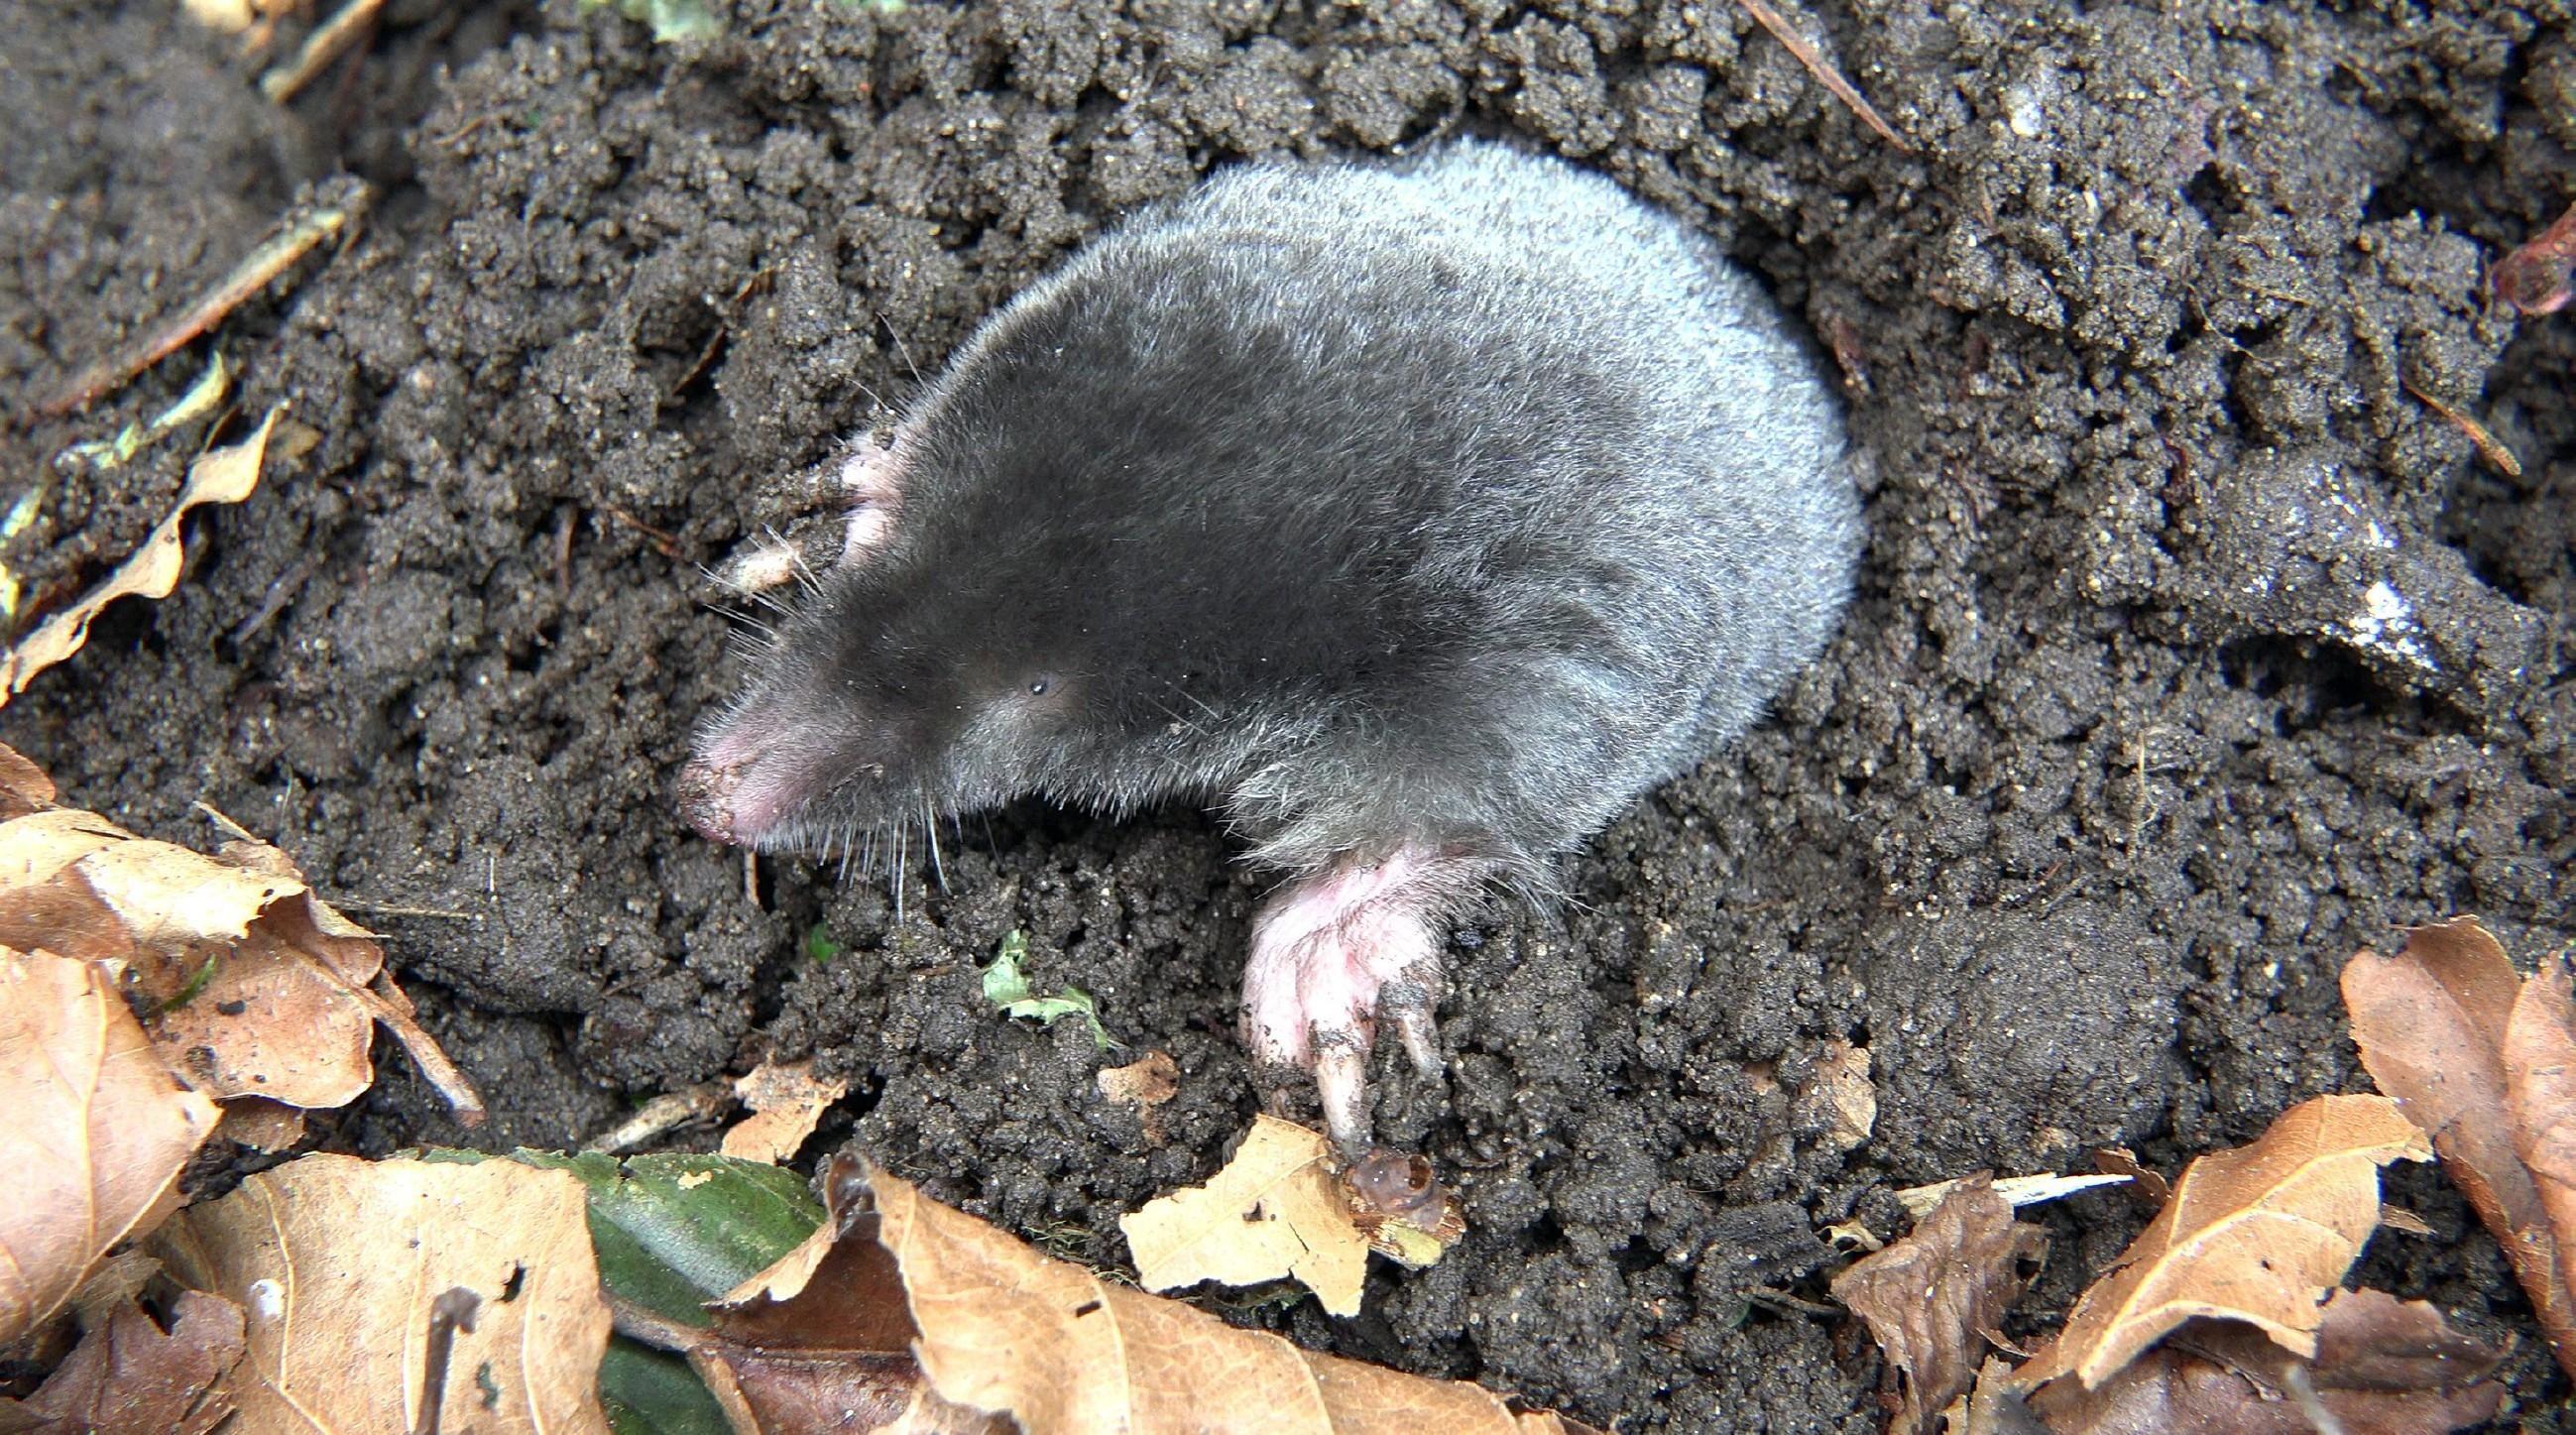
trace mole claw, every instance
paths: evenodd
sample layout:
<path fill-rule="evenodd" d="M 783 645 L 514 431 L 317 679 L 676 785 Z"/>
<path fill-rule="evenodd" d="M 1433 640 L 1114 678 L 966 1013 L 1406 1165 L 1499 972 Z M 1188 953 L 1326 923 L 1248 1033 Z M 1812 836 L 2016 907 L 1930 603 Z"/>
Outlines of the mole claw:
<path fill-rule="evenodd" d="M 1391 993 L 1381 1009 L 1380 1017 L 1392 1025 L 1417 1074 L 1426 1079 L 1436 1079 L 1442 1075 L 1444 1066 L 1439 1050 L 1431 1006 L 1427 999 Z"/>
<path fill-rule="evenodd" d="M 1365 1078 L 1367 1052 L 1353 1040 L 1325 1037 L 1317 1043 L 1314 1055 L 1314 1077 L 1328 1132 L 1335 1147 L 1346 1156 L 1356 1158 L 1370 1147 Z"/>

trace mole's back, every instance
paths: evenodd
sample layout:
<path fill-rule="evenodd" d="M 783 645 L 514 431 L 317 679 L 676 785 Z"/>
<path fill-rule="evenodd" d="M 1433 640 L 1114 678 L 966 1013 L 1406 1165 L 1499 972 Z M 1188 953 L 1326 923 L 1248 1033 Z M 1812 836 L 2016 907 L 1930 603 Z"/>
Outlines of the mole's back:
<path fill-rule="evenodd" d="M 1253 825 L 1284 834 L 1264 854 L 1290 862 L 1358 831 L 1382 832 L 1427 791 L 1486 793 L 1457 825 L 1519 833 L 1541 850 L 1580 840 L 1633 796 L 1748 724 L 1787 676 L 1821 647 L 1846 596 L 1858 544 L 1857 503 L 1838 411 L 1813 359 L 1757 286 L 1697 236 L 1598 175 L 1501 146 L 1458 142 L 1397 166 L 1245 165 L 1127 222 L 1023 295 L 968 342 L 915 424 L 949 451 L 929 472 L 974 475 L 953 498 L 957 558 L 1017 527 L 1013 550 L 1082 578 L 1054 601 L 1096 605 L 1096 622 L 1136 634 L 1142 657 L 1186 648 L 1210 701 L 1301 735 L 1294 761 L 1331 793 L 1242 803 Z M 1422 780 L 1400 799 L 1355 755 L 1332 781 L 1335 736 L 1364 731 L 1375 758 Z"/>

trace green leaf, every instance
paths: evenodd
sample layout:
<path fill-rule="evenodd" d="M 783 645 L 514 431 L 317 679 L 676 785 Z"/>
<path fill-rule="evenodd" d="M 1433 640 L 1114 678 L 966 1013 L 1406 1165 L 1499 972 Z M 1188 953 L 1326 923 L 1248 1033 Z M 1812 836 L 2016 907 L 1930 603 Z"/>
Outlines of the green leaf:
<path fill-rule="evenodd" d="M 618 1435 L 731 1435 L 731 1427 L 716 1401 L 682 1357 L 652 1349 L 622 1337 L 613 1337 L 599 1369 L 599 1391 L 612 1430 Z"/>
<path fill-rule="evenodd" d="M 719 25 L 702 0 L 581 0 L 580 9 L 591 10 L 610 4 L 623 16 L 649 25 L 657 42 L 666 43 L 683 39 L 711 36 L 718 32 Z"/>
<path fill-rule="evenodd" d="M 1020 964 L 1028 952 L 1025 935 L 1015 929 L 1003 938 L 994 964 L 981 970 L 983 995 L 1008 1018 L 1033 1019 L 1048 1025 L 1068 1017 L 1081 1017 L 1088 1025 L 1098 1050 L 1107 1051 L 1116 1046 L 1098 1019 L 1096 1001 L 1080 988 L 1068 987 L 1050 997 L 1036 997 Z"/>
<path fill-rule="evenodd" d="M 996 1005 L 1007 1008 L 1011 1004 L 1029 999 L 1032 993 L 1020 964 L 1027 954 L 1027 942 L 1024 933 L 1013 929 L 1003 938 L 994 964 L 982 970 L 982 988 L 985 998 Z"/>
<path fill-rule="evenodd" d="M 844 949 L 841 945 L 831 940 L 824 927 L 818 925 L 808 932 L 803 943 L 804 954 L 813 962 L 819 964 L 827 963 L 842 953 Z"/>
<path fill-rule="evenodd" d="M 588 1187 L 590 1228 L 603 1283 L 611 1293 L 670 1319 L 701 1328 L 708 1323 L 702 1307 L 784 1256 L 821 1223 L 824 1213 L 800 1177 L 777 1166 L 711 1155 L 660 1153 L 632 1157 L 623 1162 L 597 1151 L 574 1155 L 520 1150 L 512 1158 L 541 1168 L 569 1170 Z"/>

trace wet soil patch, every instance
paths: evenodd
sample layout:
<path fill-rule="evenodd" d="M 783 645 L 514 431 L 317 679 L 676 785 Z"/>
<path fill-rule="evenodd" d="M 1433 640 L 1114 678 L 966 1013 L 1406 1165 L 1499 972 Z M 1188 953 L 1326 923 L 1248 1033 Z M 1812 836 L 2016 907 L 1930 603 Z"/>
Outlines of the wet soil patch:
<path fill-rule="evenodd" d="M 2055 1168 L 2122 1141 L 2162 1164 L 2251 1135 L 2300 1096 L 2361 1086 L 2333 981 L 2342 959 L 2412 921 L 2476 912 L 2525 957 L 2570 941 L 2576 418 L 2565 403 L 2576 325 L 2514 321 L 2481 301 L 2482 266 L 2556 215 L 2576 187 L 2576 57 L 2563 7 L 1826 7 L 1816 33 L 1918 150 L 1882 144 L 1730 4 L 1605 3 L 734 5 L 714 40 L 657 47 L 643 27 L 558 0 L 540 12 L 390 13 L 360 80 L 275 110 L 225 44 L 149 6 L 94 19 L 13 3 L 0 84 L 1 473 L 47 494 L 5 559 L 45 598 L 92 579 L 161 515 L 187 455 L 161 450 L 109 475 L 55 469 L 55 453 L 163 408 L 203 364 L 203 343 L 84 416 L 32 421 L 27 403 L 221 273 L 309 181 L 348 165 L 377 186 L 367 224 L 219 331 L 251 414 L 280 399 L 321 441 L 247 504 L 194 522 L 199 558 L 170 601 L 122 607 L 0 722 L 79 801 L 149 832 L 185 833 L 200 797 L 277 841 L 377 927 L 430 1023 L 494 1103 L 489 1128 L 459 1132 L 401 1066 L 326 1139 L 347 1146 L 572 1144 L 650 1094 L 807 1052 L 857 1083 L 833 1140 L 1076 1258 L 1119 1264 L 1118 1213 L 1212 1169 L 1255 1101 L 1226 1019 L 1260 876 L 1189 810 L 1118 823 L 1024 806 L 969 824 L 905 889 L 794 860 L 744 867 L 675 820 L 670 789 L 692 726 L 738 675 L 703 566 L 791 516 L 811 476 L 997 304 L 1118 214 L 1242 156 L 1371 152 L 1456 132 L 1516 135 L 1600 169 L 1699 225 L 1760 273 L 1835 353 L 1874 472 L 1861 594 L 1839 641 L 1750 737 L 1650 799 L 1572 863 L 1564 907 L 1495 911 L 1453 943 L 1443 1091 L 1385 1076 L 1377 1120 L 1456 1179 L 1474 1234 L 1430 1273 L 1379 1274 L 1359 1320 L 1247 1301 L 1231 1314 L 1355 1356 L 1489 1382 L 1630 1430 L 1875 1430 L 1875 1362 L 1839 1326 L 1756 1296 L 1820 1289 L 1817 1225 L 1900 1222 L 1889 1188 L 1973 1171 Z M 1096 1092 L 1089 1035 L 998 1020 L 974 972 L 1017 929 L 1037 987 L 1083 986 L 1127 1048 L 1171 1051 L 1184 1074 L 1159 1144 Z M 2368 1277 L 2493 1329 L 2530 1327 L 2494 1247 L 2435 1173 L 2391 1183 L 2441 1234 L 2379 1243 Z M 2141 1219 L 2106 1195 L 2052 1213 L 2057 1252 L 2028 1310 L 2059 1309 Z M 1802 1088 L 1834 1038 L 1870 1047 L 1881 1094 L 1875 1137 L 1842 1153 Z M 2558 1430 L 2565 1388 L 2528 1337 L 2512 1368 L 2523 1430 Z M 2482 416 L 2525 465 L 2504 478 L 2418 392 Z"/>

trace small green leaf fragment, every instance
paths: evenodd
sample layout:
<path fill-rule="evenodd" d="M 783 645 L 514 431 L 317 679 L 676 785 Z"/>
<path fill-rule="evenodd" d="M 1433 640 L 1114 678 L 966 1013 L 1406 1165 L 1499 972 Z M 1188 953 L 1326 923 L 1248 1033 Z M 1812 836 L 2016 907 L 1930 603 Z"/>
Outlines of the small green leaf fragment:
<path fill-rule="evenodd" d="M 155 438 L 178 426 L 212 414 L 222 403 L 229 389 L 230 369 L 219 351 L 213 355 L 206 370 L 190 388 L 166 410 L 152 420 L 147 437 Z"/>
<path fill-rule="evenodd" d="M 1036 1020 L 1048 1025 L 1068 1017 L 1080 1017 L 1088 1026 L 1098 1049 L 1106 1052 L 1117 1046 L 1099 1022 L 1096 1001 L 1080 988 L 1068 987 L 1053 996 L 1036 997 L 1020 964 L 1028 952 L 1025 934 L 1015 930 L 1004 937 L 993 965 L 982 969 L 982 994 L 1008 1018 Z"/>
<path fill-rule="evenodd" d="M 1031 992 L 1021 965 L 1028 951 L 1025 934 L 1014 929 L 1003 938 L 994 964 L 982 970 L 982 991 L 987 1000 L 1001 1007 L 1030 999 Z"/>
<path fill-rule="evenodd" d="M 164 1012 L 178 1009 L 187 1005 L 203 992 L 215 973 L 221 955 L 217 953 L 209 956 L 201 967 L 189 977 L 182 987 L 156 1010 Z"/>
<path fill-rule="evenodd" d="M 611 5 L 625 18 L 647 24 L 658 43 L 713 36 L 720 27 L 703 0 L 581 0 L 580 9 L 589 10 Z"/>
<path fill-rule="evenodd" d="M 0 519 L 0 543 L 14 539 L 32 523 L 39 510 L 46 485 L 40 481 L 19 496 L 12 505 L 5 519 Z"/>
<path fill-rule="evenodd" d="M 651 1349 L 624 1337 L 612 1337 L 599 1369 L 599 1395 L 615 1435 L 731 1435 L 731 1428 L 717 1402 L 680 1356 Z"/>
<path fill-rule="evenodd" d="M 831 940 L 823 926 L 818 925 L 807 933 L 803 943 L 803 951 L 810 961 L 817 964 L 828 963 L 842 953 L 844 949 L 841 945 Z"/>

